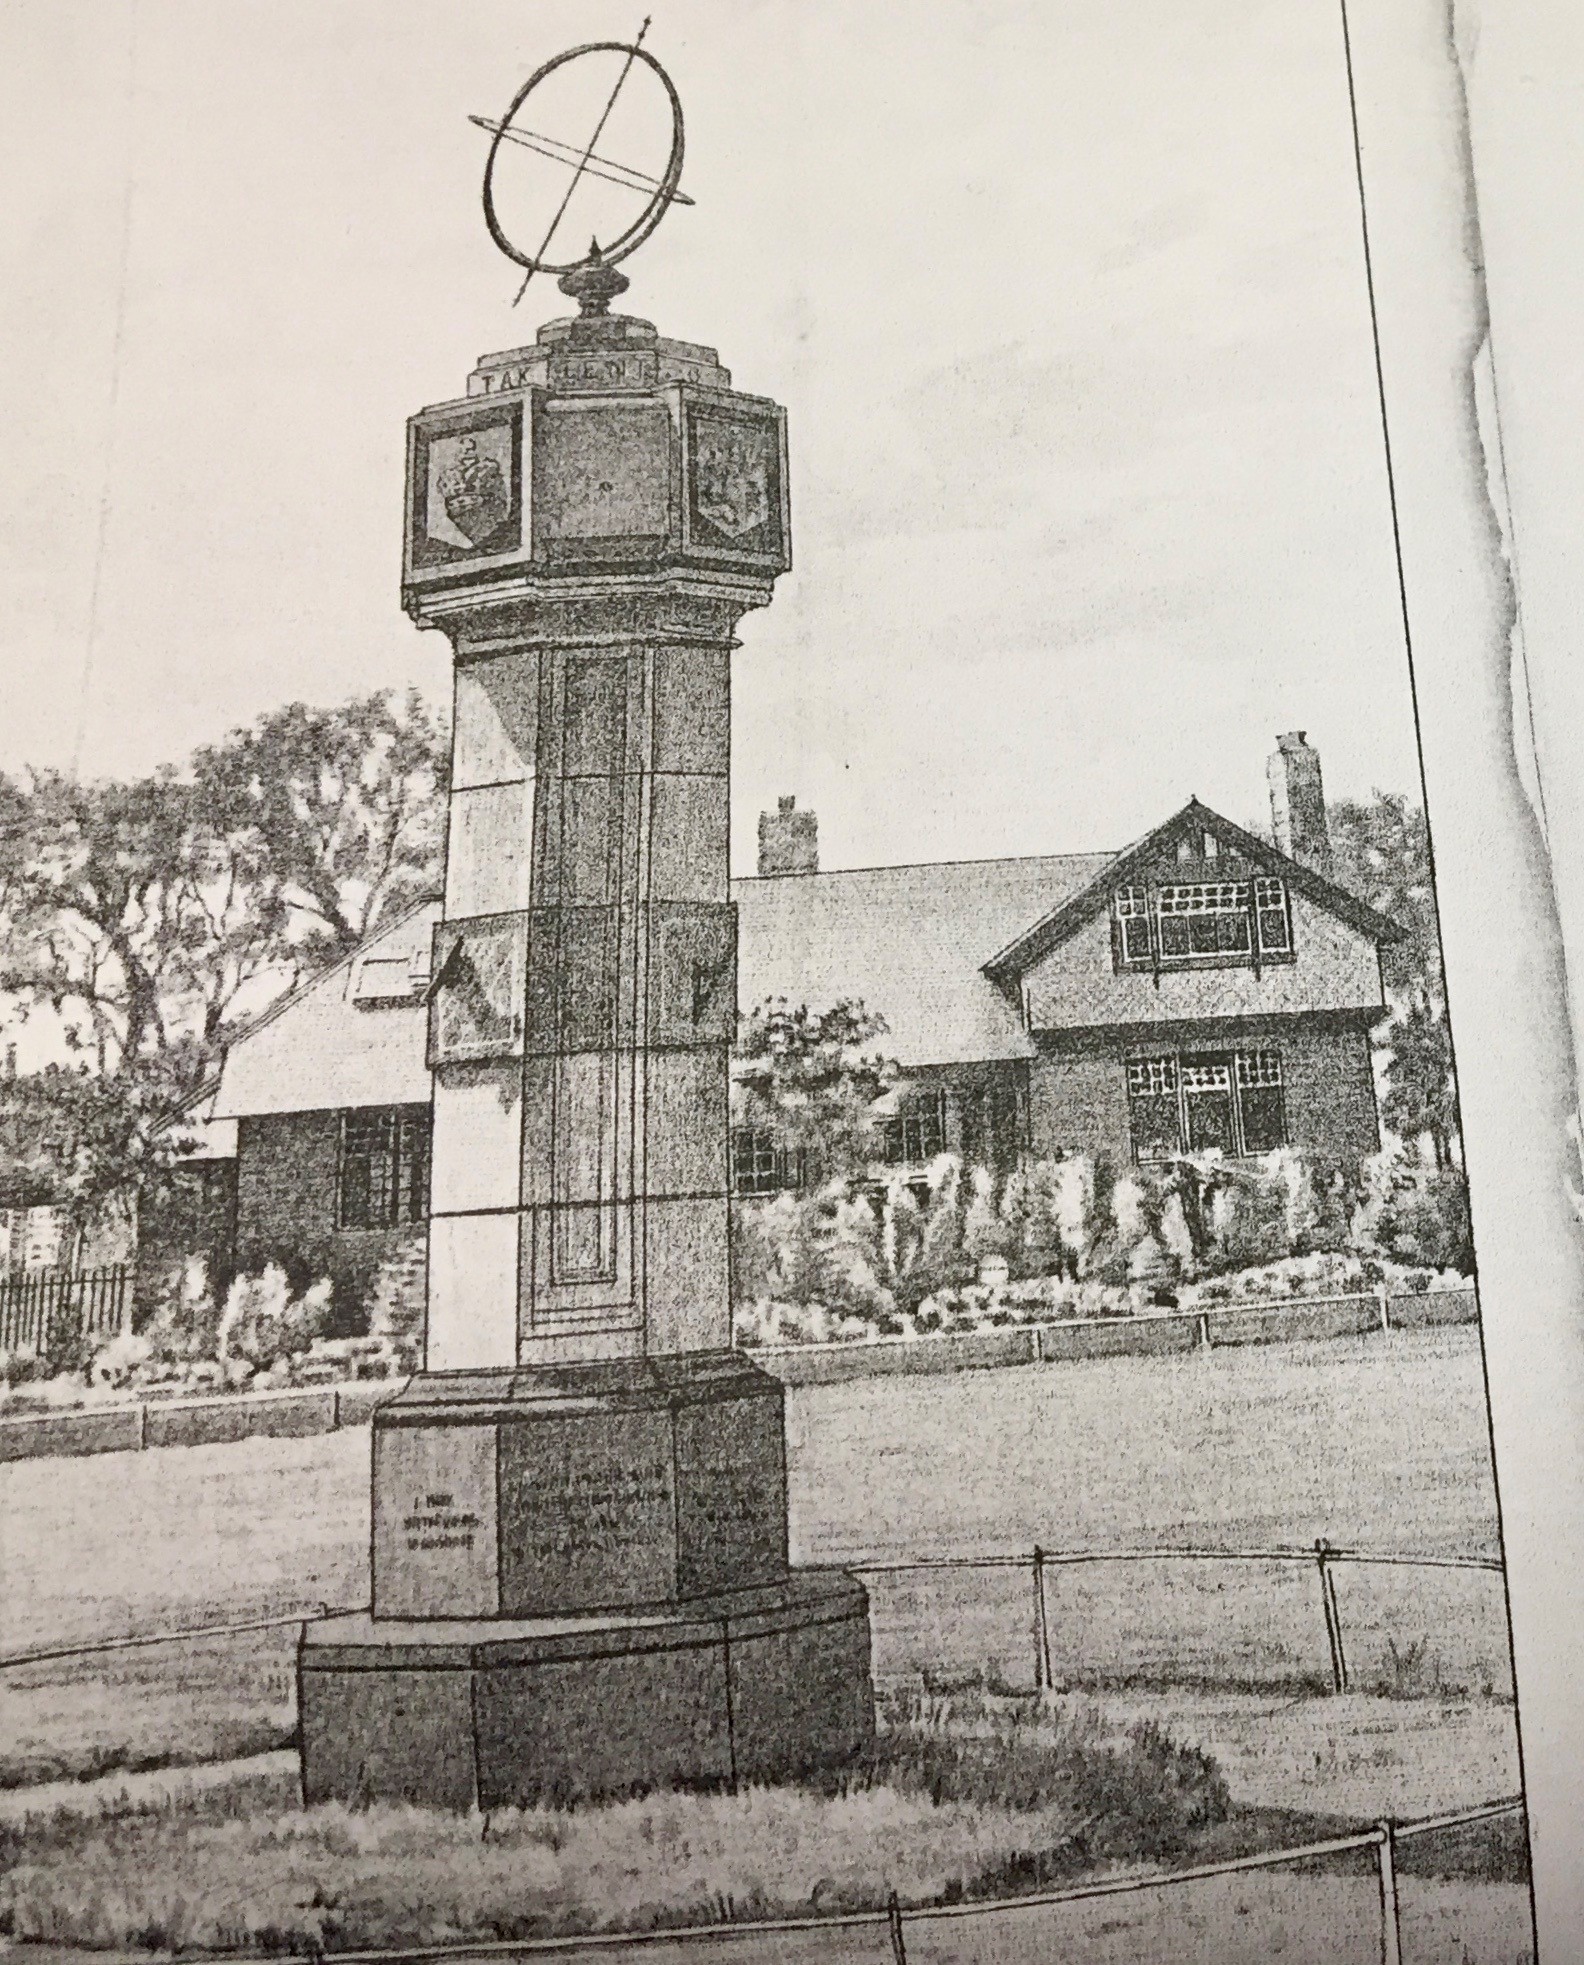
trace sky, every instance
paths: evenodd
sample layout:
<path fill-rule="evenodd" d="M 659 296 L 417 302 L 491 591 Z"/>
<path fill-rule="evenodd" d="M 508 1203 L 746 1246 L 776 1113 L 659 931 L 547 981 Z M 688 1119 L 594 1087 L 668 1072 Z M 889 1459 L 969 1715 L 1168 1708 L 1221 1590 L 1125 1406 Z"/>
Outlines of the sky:
<path fill-rule="evenodd" d="M 1137 837 L 1193 793 L 1245 824 L 1265 815 L 1264 761 L 1278 731 L 1307 729 L 1334 797 L 1417 790 L 1337 11 L 1298 0 L 1117 0 L 1103 9 L 935 0 L 922 16 L 873 0 L 659 0 L 649 39 L 686 105 L 688 195 L 631 262 L 625 309 L 717 350 L 739 386 L 788 406 L 794 563 L 769 609 L 746 618 L 734 671 L 734 849 L 749 869 L 756 812 L 786 792 L 819 811 L 824 865 L 1107 849 Z M 514 309 L 518 278 L 486 236 L 477 194 L 487 141 L 468 115 L 498 116 L 537 63 L 577 40 L 630 37 L 638 20 L 604 4 L 315 0 L 15 0 L 0 18 L 0 441 L 0 537 L 7 549 L 0 768 L 78 762 L 85 775 L 138 773 L 294 697 L 324 703 L 386 685 L 449 695 L 449 647 L 398 608 L 404 419 L 458 393 L 481 352 L 523 344 L 564 302 L 543 282 Z M 1367 169 L 1392 132 L 1366 127 Z"/>

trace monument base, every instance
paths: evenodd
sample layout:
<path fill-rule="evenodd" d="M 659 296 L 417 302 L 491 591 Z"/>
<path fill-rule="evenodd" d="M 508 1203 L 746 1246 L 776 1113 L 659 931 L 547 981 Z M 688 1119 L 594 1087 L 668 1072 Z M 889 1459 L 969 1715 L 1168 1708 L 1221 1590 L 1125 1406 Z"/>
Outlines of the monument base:
<path fill-rule="evenodd" d="M 787 1780 L 854 1760 L 874 1737 L 867 1592 L 841 1572 L 789 1571 L 781 1580 L 682 1602 L 596 1614 L 516 1620 L 377 1620 L 360 1613 L 306 1625 L 298 1654 L 303 1787 L 306 1802 L 408 1802 L 461 1810 L 576 1801 L 666 1787 L 714 1787 Z"/>

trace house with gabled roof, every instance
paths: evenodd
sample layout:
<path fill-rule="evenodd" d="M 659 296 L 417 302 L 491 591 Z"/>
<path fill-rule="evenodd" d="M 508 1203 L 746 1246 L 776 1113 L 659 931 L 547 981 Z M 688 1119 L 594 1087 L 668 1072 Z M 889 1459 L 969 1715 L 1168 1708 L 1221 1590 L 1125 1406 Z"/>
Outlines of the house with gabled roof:
<path fill-rule="evenodd" d="M 816 1009 L 855 998 L 886 1019 L 883 1047 L 903 1069 L 880 1114 L 881 1172 L 916 1174 L 943 1150 L 1002 1172 L 1026 1158 L 1081 1152 L 1120 1168 L 1209 1150 L 1240 1159 L 1288 1145 L 1319 1165 L 1355 1165 L 1380 1146 L 1370 1028 L 1387 1014 L 1379 950 L 1400 931 L 1332 877 L 1318 757 L 1301 733 L 1281 738 L 1270 765 L 1274 841 L 1260 838 L 1192 799 L 1123 851 L 820 872 L 814 817 L 788 799 L 761 820 L 759 874 L 732 882 L 739 923 L 738 1000 L 744 1009 L 776 997 Z M 440 903 L 420 905 L 289 999 L 227 1053 L 208 1116 L 236 1129 L 235 1258 L 247 1268 L 276 1253 L 334 1273 L 366 1266 L 420 1234 L 427 1206 L 430 1077 L 425 1059 L 430 951 Z M 770 1137 L 739 1125 L 732 1138 L 734 1186 L 741 1197 L 769 1195 L 801 1179 Z"/>

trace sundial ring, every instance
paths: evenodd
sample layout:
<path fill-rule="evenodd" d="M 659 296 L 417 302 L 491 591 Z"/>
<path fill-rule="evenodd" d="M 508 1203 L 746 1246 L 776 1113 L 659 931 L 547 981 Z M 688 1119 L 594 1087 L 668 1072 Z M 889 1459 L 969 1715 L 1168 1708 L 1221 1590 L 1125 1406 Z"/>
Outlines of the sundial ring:
<path fill-rule="evenodd" d="M 511 139 L 513 120 L 533 91 L 551 74 L 577 58 L 612 52 L 644 64 L 657 77 L 666 94 L 672 116 L 672 138 L 667 163 L 647 204 L 633 223 L 609 242 L 601 242 L 599 257 L 608 266 L 630 255 L 653 233 L 676 196 L 684 159 L 684 127 L 682 107 L 676 88 L 658 60 L 637 43 L 596 42 L 568 49 L 541 65 L 520 88 L 493 133 L 484 173 L 482 199 L 486 226 L 498 250 L 529 274 L 567 274 L 590 263 L 589 257 L 558 263 L 523 250 L 508 236 L 500 222 L 494 200 L 494 174 L 502 143 Z"/>

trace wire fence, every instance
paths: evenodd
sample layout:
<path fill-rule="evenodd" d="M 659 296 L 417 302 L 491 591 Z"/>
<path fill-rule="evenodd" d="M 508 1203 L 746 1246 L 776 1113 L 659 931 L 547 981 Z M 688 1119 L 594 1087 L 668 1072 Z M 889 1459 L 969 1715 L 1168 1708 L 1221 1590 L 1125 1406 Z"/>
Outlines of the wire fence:
<path fill-rule="evenodd" d="M 132 1306 L 132 1266 L 123 1264 L 82 1271 L 53 1267 L 0 1278 L 0 1352 L 51 1354 L 75 1337 L 110 1336 L 126 1326 Z"/>
<path fill-rule="evenodd" d="M 836 1915 L 343 1956 L 343 1965 L 382 1965 L 455 1955 L 642 1956 L 730 1965 L 870 1965 L 987 1965 L 1056 1957 L 1105 1965 L 1159 1954 L 1179 1965 L 1261 1965 L 1303 1933 L 1323 1935 L 1325 1958 L 1395 1965 L 1527 1959 L 1532 1947 L 1523 1802 L 1513 1796 L 1426 1819 L 1378 1822 L 1348 1833 L 1177 1869 L 955 1903 L 902 1904 Z M 1174 1608 L 1209 1606 L 1206 1628 L 1176 1633 L 1177 1671 L 1206 1639 L 1225 1648 L 1232 1614 L 1271 1624 L 1267 1579 L 1281 1579 L 1286 1610 L 1302 1609 L 1292 1641 L 1308 1650 L 1306 1691 L 1335 1694 L 1366 1688 L 1380 1644 L 1379 1604 L 1356 1585 L 1487 1589 L 1495 1644 L 1505 1645 L 1500 1563 L 1490 1556 L 1380 1553 L 1321 1540 L 1309 1547 L 1053 1549 L 847 1564 L 870 1588 L 877 1681 L 924 1671 L 945 1677 L 1001 1624 L 1022 1658 L 1018 1688 L 1058 1692 L 1109 1678 L 1136 1681 L 1141 1656 L 1170 1681 L 1170 1658 L 1156 1643 Z M 245 1618 L 32 1646 L 0 1655 L 0 1735 L 13 1739 L 3 1785 L 161 1764 L 225 1760 L 292 1745 L 296 1729 L 294 1650 L 302 1619 L 361 1607 L 314 1605 Z M 1150 1613 L 1155 1630 L 1140 1637 L 1141 1607 L 1162 1593 L 1117 1584 L 1152 1565 L 1195 1584 Z M 1109 1618 L 1083 1632 L 1074 1588 L 1100 1580 Z M 86 1732 L 76 1741 L 62 1738 L 64 1688 L 86 1696 Z M 1276 1643 L 1266 1661 L 1275 1682 L 1295 1671 L 1292 1647 Z M 1127 1629 L 1130 1600 L 1138 1656 L 1106 1652 Z M 1386 1688 L 1406 1697 L 1439 1689 L 1419 1680 Z M 1227 1579 L 1255 1585 L 1247 1602 L 1226 1588 Z"/>
<path fill-rule="evenodd" d="M 1019 1552 L 844 1563 L 869 1589 L 877 1674 L 931 1678 L 989 1670 L 1011 1689 L 1076 1689 L 1118 1686 L 1505 1698 L 1513 1694 L 1502 1563 L 1494 1556 L 1378 1553 L 1321 1540 L 1305 1547 L 1129 1547 Z M 1145 1568 L 1154 1572 L 1146 1589 L 1130 1580 Z"/>

